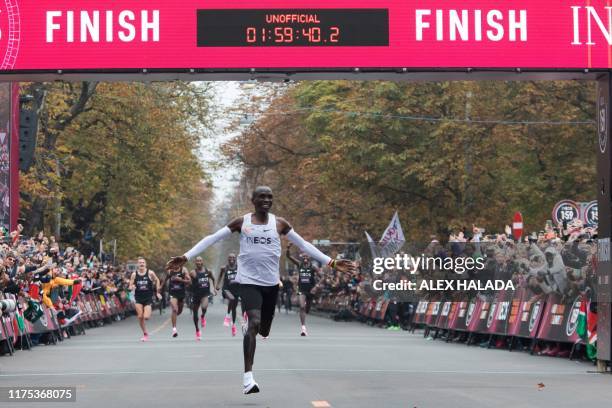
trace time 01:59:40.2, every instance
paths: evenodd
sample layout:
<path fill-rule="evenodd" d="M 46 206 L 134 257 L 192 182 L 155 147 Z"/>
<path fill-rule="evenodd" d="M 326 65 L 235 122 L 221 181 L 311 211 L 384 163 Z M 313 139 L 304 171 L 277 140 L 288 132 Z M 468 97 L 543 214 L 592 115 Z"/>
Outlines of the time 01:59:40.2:
<path fill-rule="evenodd" d="M 312 44 L 329 43 L 338 43 L 339 39 L 340 31 L 338 27 L 333 26 L 329 28 L 329 33 L 322 33 L 320 27 L 295 28 L 291 27 L 258 28 L 254 27 L 246 27 L 246 43 L 249 44 L 265 43 L 269 42 L 279 44 L 290 44 L 295 42 Z"/>

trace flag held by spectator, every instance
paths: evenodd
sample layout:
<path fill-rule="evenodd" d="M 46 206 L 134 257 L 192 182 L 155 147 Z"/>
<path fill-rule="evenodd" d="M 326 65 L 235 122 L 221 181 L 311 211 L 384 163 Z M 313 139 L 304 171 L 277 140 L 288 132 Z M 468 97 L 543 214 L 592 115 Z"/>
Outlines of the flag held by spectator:
<path fill-rule="evenodd" d="M 31 322 L 34 323 L 39 320 L 42 316 L 44 312 L 40 303 L 30 300 L 28 300 L 28 306 L 26 310 L 24 312 L 24 317 Z"/>
<path fill-rule="evenodd" d="M 373 259 L 374 258 L 379 257 L 377 244 L 376 243 L 372 238 L 366 230 L 365 232 L 366 238 L 367 238 L 371 253 Z"/>
<path fill-rule="evenodd" d="M 389 224 L 382 236 L 380 242 L 380 252 L 382 257 L 389 257 L 395 255 L 403 246 L 405 242 L 405 239 L 397 211 L 396 211 Z"/>
<path fill-rule="evenodd" d="M 592 360 L 596 359 L 597 352 L 596 350 L 597 332 L 596 334 L 597 316 L 596 311 L 592 310 L 592 303 L 584 297 L 581 301 L 578 319 L 577 334 L 586 342 L 586 353 L 588 358 Z"/>
<path fill-rule="evenodd" d="M 82 287 L 83 287 L 82 283 L 76 283 L 69 287 L 69 294 L 70 304 L 74 301 L 81 291 Z"/>

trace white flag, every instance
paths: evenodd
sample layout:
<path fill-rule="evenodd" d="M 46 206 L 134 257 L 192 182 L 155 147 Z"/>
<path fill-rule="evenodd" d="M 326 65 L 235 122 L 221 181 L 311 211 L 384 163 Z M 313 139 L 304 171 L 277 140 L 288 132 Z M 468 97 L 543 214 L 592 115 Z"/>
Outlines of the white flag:
<path fill-rule="evenodd" d="M 396 211 L 390 223 L 384 233 L 381 239 L 379 247 L 382 257 L 390 257 L 396 254 L 403 246 L 405 242 L 404 234 L 402 229 L 397 211 Z"/>
<path fill-rule="evenodd" d="M 366 238 L 367 238 L 371 253 L 373 258 L 379 257 L 378 248 L 376 243 L 372 238 L 366 230 L 365 232 Z"/>

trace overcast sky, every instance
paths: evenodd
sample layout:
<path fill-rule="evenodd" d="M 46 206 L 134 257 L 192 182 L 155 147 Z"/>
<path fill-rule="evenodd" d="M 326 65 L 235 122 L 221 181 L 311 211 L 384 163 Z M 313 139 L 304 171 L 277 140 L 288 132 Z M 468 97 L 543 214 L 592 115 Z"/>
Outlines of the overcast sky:
<path fill-rule="evenodd" d="M 215 205 L 219 205 L 238 183 L 241 169 L 232 163 L 219 168 L 215 168 L 209 164 L 217 162 L 222 156 L 220 150 L 221 145 L 236 135 L 235 133 L 230 133 L 225 130 L 232 119 L 220 114 L 214 122 L 211 137 L 205 140 L 199 154 L 203 162 L 204 167 L 208 173 L 212 175 L 213 185 L 213 189 L 215 197 Z M 232 106 L 240 97 L 242 93 L 238 82 L 232 81 L 219 81 L 213 83 L 215 98 L 215 106 L 221 111 L 228 107 Z"/>

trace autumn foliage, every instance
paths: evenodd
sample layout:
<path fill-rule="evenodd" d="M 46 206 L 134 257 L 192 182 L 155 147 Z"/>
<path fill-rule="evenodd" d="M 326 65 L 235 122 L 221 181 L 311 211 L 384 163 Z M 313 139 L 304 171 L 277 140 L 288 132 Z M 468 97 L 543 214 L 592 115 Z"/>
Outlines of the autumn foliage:
<path fill-rule="evenodd" d="M 379 235 L 397 208 L 407 236 L 413 240 L 427 239 L 431 233 L 445 235 L 452 229 L 477 224 L 491 231 L 502 231 L 516 210 L 523 213 L 527 231 L 540 229 L 549 218 L 554 203 L 563 197 L 586 202 L 595 199 L 595 87 L 588 82 L 482 82 L 412 83 L 339 81 L 300 82 L 272 100 L 268 109 L 236 139 L 226 146 L 226 154 L 244 163 L 247 185 L 269 184 L 276 193 L 275 212 L 289 217 L 309 239 L 328 238 L 333 240 L 362 239 L 364 229 Z"/>

